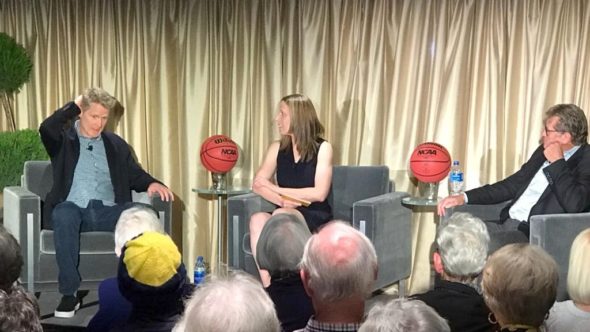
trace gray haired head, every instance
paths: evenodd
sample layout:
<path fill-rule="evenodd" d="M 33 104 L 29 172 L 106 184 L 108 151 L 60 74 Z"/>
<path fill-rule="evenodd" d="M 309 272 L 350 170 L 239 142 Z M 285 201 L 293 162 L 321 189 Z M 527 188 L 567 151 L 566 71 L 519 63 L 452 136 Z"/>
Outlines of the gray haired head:
<path fill-rule="evenodd" d="M 298 265 L 303 255 L 305 245 L 311 234 L 306 224 L 294 215 L 286 213 L 281 213 L 271 217 L 262 229 L 257 245 L 257 253 L 256 258 L 260 268 L 268 270 L 271 276 L 284 272 L 291 272 L 300 270 Z"/>
<path fill-rule="evenodd" d="M 481 273 L 486 261 L 488 254 L 488 247 L 490 239 L 487 229 L 482 220 L 467 213 L 454 213 L 445 223 L 440 226 L 438 232 L 436 241 L 438 245 L 438 250 L 442 259 L 445 272 L 449 275 L 460 279 L 474 277 Z"/>
<path fill-rule="evenodd" d="M 449 332 L 450 328 L 447 322 L 432 308 L 420 300 L 411 300 L 404 298 L 399 298 L 383 303 L 376 303 L 369 312 L 367 318 L 358 331 L 363 332 L 388 331 L 389 332 L 429 332 L 433 331 L 442 332 Z"/>

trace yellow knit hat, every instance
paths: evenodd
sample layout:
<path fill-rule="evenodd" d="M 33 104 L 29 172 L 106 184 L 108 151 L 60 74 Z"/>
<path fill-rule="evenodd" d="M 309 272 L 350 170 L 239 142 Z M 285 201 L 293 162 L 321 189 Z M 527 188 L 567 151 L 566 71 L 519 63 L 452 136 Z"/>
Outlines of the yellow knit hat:
<path fill-rule="evenodd" d="M 181 254 L 171 238 L 167 235 L 155 232 L 146 232 L 136 238 L 127 242 L 124 249 L 123 262 L 126 268 L 129 277 L 142 284 L 155 287 L 159 287 L 168 281 L 176 274 L 181 263 Z"/>

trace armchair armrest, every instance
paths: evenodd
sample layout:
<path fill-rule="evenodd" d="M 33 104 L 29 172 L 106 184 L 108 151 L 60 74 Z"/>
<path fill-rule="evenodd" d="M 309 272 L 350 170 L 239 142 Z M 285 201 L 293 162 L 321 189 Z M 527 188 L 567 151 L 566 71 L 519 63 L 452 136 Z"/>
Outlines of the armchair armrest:
<path fill-rule="evenodd" d="M 34 284 L 34 278 L 36 271 L 34 271 L 34 263 L 38 260 L 40 241 L 41 219 L 41 201 L 39 196 L 24 188 L 25 187 L 14 186 L 10 187 L 5 187 L 3 191 L 4 195 L 4 226 L 18 241 L 21 247 L 24 262 L 28 262 L 22 269 L 21 276 L 30 287 Z"/>
<path fill-rule="evenodd" d="M 506 201 L 501 203 L 487 205 L 473 204 L 467 204 L 446 209 L 445 216 L 451 216 L 455 212 L 467 212 L 485 221 L 499 220 L 501 210 L 510 202 Z"/>
<path fill-rule="evenodd" d="M 569 258 L 571 246 L 576 236 L 583 230 L 590 227 L 590 212 L 584 213 L 558 214 L 539 215 L 531 216 L 530 221 L 530 243 L 541 247 L 555 259 L 558 265 L 559 271 L 559 284 L 557 292 L 557 300 L 559 301 L 568 299 L 567 288 L 567 279 L 569 264 Z"/>
<path fill-rule="evenodd" d="M 171 222 L 172 202 L 170 201 L 163 201 L 160 196 L 160 195 L 156 193 L 150 199 L 150 203 L 157 212 L 158 212 L 160 220 L 163 224 L 164 230 L 167 234 L 171 234 L 172 228 Z"/>
<path fill-rule="evenodd" d="M 409 196 L 407 192 L 393 192 L 358 201 L 353 204 L 353 226 L 358 229 L 370 238 L 377 252 L 379 269 L 375 289 L 379 289 L 398 281 L 409 277 L 411 268 L 411 210 L 402 205 L 402 198 Z"/>
<path fill-rule="evenodd" d="M 151 197 L 145 192 L 140 192 L 132 191 L 132 201 L 151 205 L 158 213 L 159 218 L 164 228 L 164 230 L 167 234 L 171 234 L 171 218 L 172 202 L 168 201 L 163 201 L 158 193 L 154 193 Z"/>
<path fill-rule="evenodd" d="M 271 212 L 277 207 L 254 192 L 247 194 L 228 197 L 227 202 L 228 243 L 230 243 L 228 253 L 228 265 L 234 267 L 246 270 L 252 274 L 257 276 L 257 270 L 252 257 L 241 253 L 251 254 L 249 235 L 249 220 L 252 215 L 257 212 Z"/>

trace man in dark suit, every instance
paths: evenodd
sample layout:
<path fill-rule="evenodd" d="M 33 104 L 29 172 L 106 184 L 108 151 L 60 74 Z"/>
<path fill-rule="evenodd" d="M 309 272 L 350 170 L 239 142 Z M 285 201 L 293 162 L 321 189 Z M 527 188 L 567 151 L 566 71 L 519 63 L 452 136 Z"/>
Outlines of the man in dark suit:
<path fill-rule="evenodd" d="M 467 204 L 493 204 L 509 201 L 509 203 L 501 212 L 498 220 L 485 222 L 491 237 L 490 252 L 509 242 L 528 242 L 529 230 L 529 220 L 532 215 L 582 212 L 590 209 L 590 147 L 587 143 L 588 131 L 588 123 L 583 110 L 572 104 L 558 104 L 548 109 L 545 113 L 542 143 L 520 170 L 507 178 L 491 185 L 486 185 L 466 192 L 462 195 L 448 196 L 438 203 L 438 214 L 444 216 L 446 208 Z"/>

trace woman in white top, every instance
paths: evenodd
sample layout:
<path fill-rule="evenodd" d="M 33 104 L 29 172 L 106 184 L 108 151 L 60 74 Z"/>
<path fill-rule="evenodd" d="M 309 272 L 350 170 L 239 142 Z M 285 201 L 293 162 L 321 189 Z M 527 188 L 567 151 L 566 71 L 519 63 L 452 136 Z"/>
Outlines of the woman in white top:
<path fill-rule="evenodd" d="M 588 228 L 580 233 L 574 240 L 571 248 L 567 284 L 568 292 L 571 300 L 555 303 L 551 310 L 548 318 L 546 324 L 548 331 L 552 331 L 585 332 L 590 331 L 590 263 L 590 228 Z"/>

